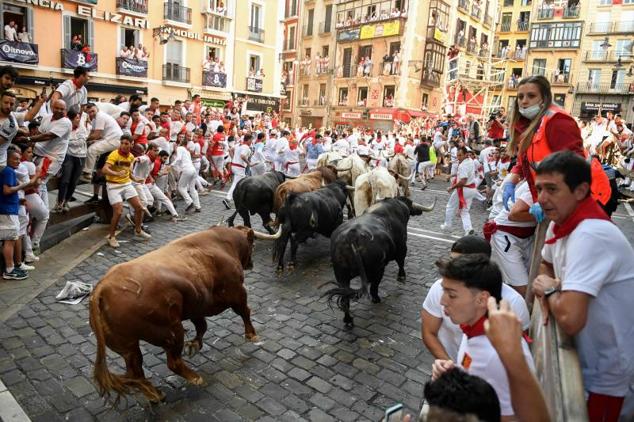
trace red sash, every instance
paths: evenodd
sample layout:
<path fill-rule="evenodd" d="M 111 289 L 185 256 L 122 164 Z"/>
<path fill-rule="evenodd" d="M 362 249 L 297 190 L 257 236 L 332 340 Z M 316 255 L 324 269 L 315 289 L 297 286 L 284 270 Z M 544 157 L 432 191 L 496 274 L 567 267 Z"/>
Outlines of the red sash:
<path fill-rule="evenodd" d="M 463 209 L 467 207 L 467 205 L 466 201 L 464 197 L 464 193 L 463 189 L 466 188 L 474 188 L 476 187 L 475 182 L 471 184 L 467 185 L 456 188 L 458 197 L 459 199 L 459 209 Z"/>

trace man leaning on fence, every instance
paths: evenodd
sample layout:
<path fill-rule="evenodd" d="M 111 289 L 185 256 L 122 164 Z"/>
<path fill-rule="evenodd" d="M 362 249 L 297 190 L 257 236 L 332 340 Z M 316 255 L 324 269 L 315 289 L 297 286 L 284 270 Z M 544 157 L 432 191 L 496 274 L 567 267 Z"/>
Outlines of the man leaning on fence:
<path fill-rule="evenodd" d="M 534 292 L 547 316 L 549 311 L 564 332 L 574 337 L 579 357 L 585 389 L 588 393 L 587 406 L 590 421 L 616 422 L 630 386 L 634 380 L 634 326 L 631 315 L 634 295 L 634 250 L 624 235 L 590 195 L 591 172 L 590 165 L 581 157 L 569 151 L 562 151 L 551 155 L 540 163 L 537 169 L 536 185 L 539 203 L 551 222 L 546 234 L 540 274 L 534 281 Z"/>

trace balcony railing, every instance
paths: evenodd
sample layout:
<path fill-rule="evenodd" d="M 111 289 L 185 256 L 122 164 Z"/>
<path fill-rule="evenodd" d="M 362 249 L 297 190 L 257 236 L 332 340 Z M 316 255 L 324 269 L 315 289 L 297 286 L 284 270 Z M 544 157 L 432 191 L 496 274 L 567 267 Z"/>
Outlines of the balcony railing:
<path fill-rule="evenodd" d="M 471 9 L 471 16 L 479 20 L 480 18 L 481 13 L 481 9 L 478 3 L 473 3 Z"/>
<path fill-rule="evenodd" d="M 299 102 L 299 106 L 306 107 L 310 105 L 310 101 L 309 98 L 301 98 Z"/>
<path fill-rule="evenodd" d="M 249 26 L 249 40 L 258 42 L 263 43 L 264 41 L 264 29 L 260 28 L 254 27 Z"/>
<path fill-rule="evenodd" d="M 187 24 L 191 24 L 192 20 L 192 9 L 187 7 L 179 6 L 179 5 L 167 2 L 168 3 L 164 3 L 164 19 L 166 19 Z"/>
<path fill-rule="evenodd" d="M 468 13 L 469 7 L 469 1 L 467 0 L 459 0 L 458 3 L 458 9 L 464 11 L 462 12 Z"/>
<path fill-rule="evenodd" d="M 139 60 L 130 58 L 116 57 L 116 74 L 121 76 L 147 77 L 148 63 L 146 60 Z"/>
<path fill-rule="evenodd" d="M 590 62 L 590 61 L 605 62 L 615 62 L 619 60 L 624 61 L 630 61 L 633 59 L 633 55 L 631 52 L 621 51 L 612 51 L 594 50 L 586 51 L 584 56 L 584 60 Z"/>
<path fill-rule="evenodd" d="M 327 24 L 326 26 L 326 22 L 321 22 L 319 25 L 319 35 L 328 34 L 332 32 L 332 22 Z"/>
<path fill-rule="evenodd" d="M 511 23 L 510 21 L 506 21 L 501 23 L 501 32 L 510 32 L 511 28 Z"/>
<path fill-rule="evenodd" d="M 546 7 L 541 7 L 538 11 L 538 19 L 541 20 L 552 19 L 554 16 L 554 8 Z"/>
<path fill-rule="evenodd" d="M 313 101 L 313 106 L 322 107 L 326 105 L 327 101 L 325 97 L 326 96 L 320 96 L 319 99 Z"/>
<path fill-rule="evenodd" d="M 190 83 L 190 69 L 179 64 L 171 63 L 167 63 L 163 65 L 163 71 L 162 75 L 164 80 L 183 83 Z"/>
<path fill-rule="evenodd" d="M 422 84 L 429 86 L 435 87 L 439 87 L 441 84 L 441 80 L 442 74 L 431 69 L 423 69 L 422 80 Z"/>
<path fill-rule="evenodd" d="M 590 28 L 590 33 L 601 33 L 610 34 L 629 33 L 634 32 L 634 21 L 620 21 L 616 22 L 597 22 L 591 23 Z"/>
<path fill-rule="evenodd" d="M 366 77 L 373 76 L 373 68 L 374 64 L 367 65 L 352 64 L 348 65 L 343 65 L 341 69 L 337 75 L 337 77 L 349 78 L 354 77 Z"/>
<path fill-rule="evenodd" d="M 204 14 L 212 14 L 225 17 L 231 19 L 232 17 L 229 11 L 226 7 L 221 8 L 215 6 L 211 4 L 209 0 L 203 0 L 202 5 L 201 12 Z"/>
<path fill-rule="evenodd" d="M 39 50 L 37 44 L 12 41 L 4 41 L 3 49 L 4 55 L 0 60 L 10 62 L 25 64 L 36 65 L 39 63 Z M 62 50 L 62 63 L 64 63 L 64 50 Z"/>
<path fill-rule="evenodd" d="M 314 36 L 314 25 L 306 25 L 303 27 L 303 31 L 302 33 L 304 37 Z"/>
<path fill-rule="evenodd" d="M 492 16 L 487 13 L 484 18 L 484 24 L 490 27 L 493 25 L 493 20 Z"/>
<path fill-rule="evenodd" d="M 467 45 L 467 52 L 472 54 L 476 54 L 477 50 L 477 43 L 475 42 L 468 42 Z"/>
<path fill-rule="evenodd" d="M 481 48 L 478 55 L 482 58 L 488 58 L 490 54 L 490 49 L 488 48 Z"/>
<path fill-rule="evenodd" d="M 634 94 L 634 88 L 633 84 L 627 83 L 595 83 L 591 81 L 577 83 L 577 93 L 597 93 Z"/>
<path fill-rule="evenodd" d="M 204 30 L 209 31 L 228 32 L 230 28 L 229 27 L 230 22 L 228 17 L 220 15 L 212 14 L 207 14 L 204 19 Z"/>
<path fill-rule="evenodd" d="M 578 18 L 580 14 L 580 7 L 581 6 L 578 5 L 569 7 L 568 6 L 564 7 L 563 14 L 563 18 Z"/>
<path fill-rule="evenodd" d="M 117 0 L 116 4 L 117 8 L 123 9 L 134 12 L 139 13 L 148 14 L 148 0 Z"/>
<path fill-rule="evenodd" d="M 570 73 L 561 73 L 557 74 L 553 74 L 550 79 L 552 85 L 568 85 L 570 84 L 572 79 Z"/>
<path fill-rule="evenodd" d="M 263 90 L 263 82 L 262 78 L 254 77 L 247 77 L 246 80 L 246 91 L 255 92 L 262 92 Z"/>
<path fill-rule="evenodd" d="M 523 32 L 528 31 L 529 27 L 529 21 L 518 21 L 517 24 L 517 30 Z"/>

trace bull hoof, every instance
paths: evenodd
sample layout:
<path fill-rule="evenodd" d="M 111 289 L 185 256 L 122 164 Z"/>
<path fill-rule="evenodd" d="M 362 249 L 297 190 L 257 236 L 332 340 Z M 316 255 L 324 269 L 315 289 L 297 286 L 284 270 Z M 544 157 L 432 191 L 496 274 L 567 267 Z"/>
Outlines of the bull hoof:
<path fill-rule="evenodd" d="M 293 263 L 289 263 L 287 266 L 287 270 L 291 272 L 294 271 L 295 267 L 295 264 Z"/>
<path fill-rule="evenodd" d="M 351 320 L 350 322 L 344 322 L 344 329 L 347 330 L 352 330 L 354 328 L 354 324 Z"/>
<path fill-rule="evenodd" d="M 146 394 L 146 396 L 149 402 L 153 404 L 157 404 L 165 400 L 166 394 L 158 390 L 157 390 L 151 394 Z"/>
<path fill-rule="evenodd" d="M 201 386 L 205 385 L 205 382 L 202 376 L 198 375 L 189 380 L 189 382 L 194 385 Z"/>
<path fill-rule="evenodd" d="M 377 297 L 372 297 L 372 303 L 380 303 L 381 301 L 380 297 L 376 296 Z"/>
<path fill-rule="evenodd" d="M 200 351 L 201 347 L 200 343 L 198 341 L 194 340 L 193 341 L 189 341 L 185 343 L 183 351 L 187 356 L 192 357 L 197 353 Z"/>

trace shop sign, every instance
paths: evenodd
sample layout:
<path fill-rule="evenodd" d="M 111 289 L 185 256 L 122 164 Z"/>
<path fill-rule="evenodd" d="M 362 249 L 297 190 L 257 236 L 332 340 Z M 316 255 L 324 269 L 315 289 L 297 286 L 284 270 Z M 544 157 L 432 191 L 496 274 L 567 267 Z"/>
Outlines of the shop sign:
<path fill-rule="evenodd" d="M 254 111 L 265 112 L 269 113 L 274 111 L 279 110 L 279 99 L 268 97 L 259 96 L 255 96 L 249 95 L 246 105 L 246 109 L 249 111 Z"/>
<path fill-rule="evenodd" d="M 589 102 L 581 102 L 581 112 L 598 112 L 600 108 L 602 112 L 610 112 L 619 113 L 621 110 L 621 103 L 611 103 Z"/>
<path fill-rule="evenodd" d="M 117 74 L 120 75 L 138 77 L 147 77 L 148 63 L 147 61 L 139 61 L 139 60 L 121 57 L 118 57 L 116 62 L 117 66 Z"/>
<path fill-rule="evenodd" d="M 397 20 L 384 23 L 369 25 L 364 25 L 361 27 L 359 39 L 368 39 L 398 35 L 400 30 L 400 20 Z"/>
<path fill-rule="evenodd" d="M 222 100 L 208 99 L 202 98 L 201 101 L 204 106 L 209 107 L 224 109 L 226 102 Z"/>
<path fill-rule="evenodd" d="M 388 113 L 370 113 L 369 118 L 373 120 L 393 120 L 393 118 L 392 114 Z"/>
<path fill-rule="evenodd" d="M 337 41 L 342 42 L 358 40 L 360 35 L 360 30 L 361 29 L 358 28 L 354 29 L 339 31 L 337 35 Z"/>
<path fill-rule="evenodd" d="M 348 119 L 361 119 L 362 117 L 362 113 L 356 112 L 342 112 L 341 114 L 341 118 Z"/>
<path fill-rule="evenodd" d="M 38 64 L 39 60 L 38 50 L 38 46 L 35 44 L 19 42 L 13 42 L 4 40 L 0 40 L 0 60 L 5 61 L 27 64 Z"/>
<path fill-rule="evenodd" d="M 161 29 L 161 34 L 172 34 L 177 37 L 189 39 L 194 40 L 202 41 L 206 43 L 218 45 L 222 46 L 226 46 L 226 38 L 219 37 L 211 35 L 202 35 L 202 34 L 181 29 L 170 26 L 163 26 Z"/>
<path fill-rule="evenodd" d="M 220 88 L 226 87 L 226 83 L 227 77 L 226 73 L 222 73 L 209 71 L 210 72 L 203 72 L 203 85 L 208 86 Z"/>

